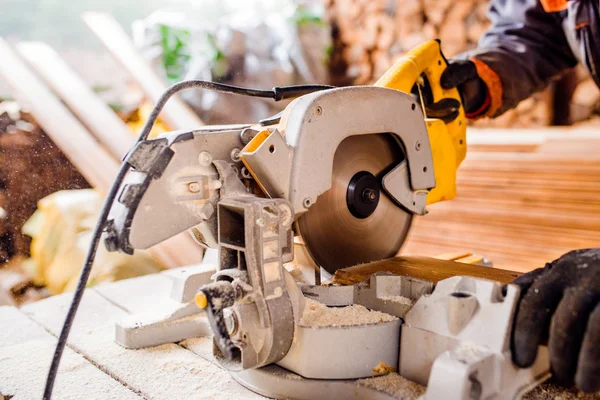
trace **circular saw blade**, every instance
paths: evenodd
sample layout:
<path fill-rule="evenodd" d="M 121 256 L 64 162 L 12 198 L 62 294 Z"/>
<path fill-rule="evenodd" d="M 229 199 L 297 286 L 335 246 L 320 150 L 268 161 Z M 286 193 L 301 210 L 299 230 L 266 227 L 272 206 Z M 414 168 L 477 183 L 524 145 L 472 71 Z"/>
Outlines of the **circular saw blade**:
<path fill-rule="evenodd" d="M 358 218 L 350 211 L 347 200 L 348 190 L 351 181 L 356 174 L 362 171 L 371 172 L 380 183 L 383 175 L 404 159 L 403 152 L 397 142 L 388 134 L 348 136 L 339 146 L 334 157 L 332 188 L 322 194 L 306 213 L 299 217 L 296 223 L 296 230 L 316 264 L 333 274 L 337 269 L 396 256 L 409 230 L 412 220 L 412 214 L 398 206 L 382 189 L 380 192 L 379 201 L 374 211 L 368 217 Z"/>

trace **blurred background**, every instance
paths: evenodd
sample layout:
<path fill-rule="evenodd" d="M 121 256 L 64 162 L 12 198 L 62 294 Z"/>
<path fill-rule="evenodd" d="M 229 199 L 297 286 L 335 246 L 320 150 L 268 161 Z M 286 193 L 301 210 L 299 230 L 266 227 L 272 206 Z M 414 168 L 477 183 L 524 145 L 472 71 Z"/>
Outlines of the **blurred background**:
<path fill-rule="evenodd" d="M 153 103 L 168 85 L 186 79 L 202 79 L 256 88 L 307 83 L 326 83 L 339 86 L 372 84 L 402 54 L 426 40 L 438 38 L 448 59 L 475 46 L 488 25 L 486 0 L 150 0 L 3 0 L 0 25 L 0 303 L 20 304 L 73 289 L 104 193 L 108 190 L 118 164 L 141 127 Z M 418 219 L 403 250 L 404 254 L 431 255 L 477 252 L 499 267 L 525 271 L 537 267 L 571 249 L 592 245 L 600 241 L 598 136 L 600 91 L 579 67 L 555 80 L 549 87 L 497 119 L 472 122 L 468 135 L 469 154 L 460 171 L 458 199 L 434 206 L 427 217 Z M 187 91 L 164 110 L 152 136 L 169 130 L 194 128 L 203 124 L 254 122 L 281 111 L 287 105 L 200 91 Z M 101 251 L 92 274 L 91 285 L 199 262 L 203 253 L 186 235 L 148 252 L 137 252 L 133 257 Z"/>

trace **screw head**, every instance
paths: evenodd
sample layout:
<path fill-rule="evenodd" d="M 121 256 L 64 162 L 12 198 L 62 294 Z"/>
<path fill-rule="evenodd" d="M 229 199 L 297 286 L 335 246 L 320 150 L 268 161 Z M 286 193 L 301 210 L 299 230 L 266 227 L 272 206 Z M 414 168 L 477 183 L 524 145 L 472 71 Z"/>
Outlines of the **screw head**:
<path fill-rule="evenodd" d="M 200 191 L 201 187 L 199 183 L 197 182 L 190 182 L 188 185 L 188 190 L 193 193 L 197 193 Z"/>
<path fill-rule="evenodd" d="M 232 161 L 236 162 L 240 161 L 240 154 L 241 150 L 237 148 L 233 148 L 230 154 Z"/>
<path fill-rule="evenodd" d="M 317 106 L 316 111 L 317 115 L 321 115 L 322 113 L 322 108 L 321 106 Z"/>
<path fill-rule="evenodd" d="M 421 149 L 421 144 L 418 140 L 415 144 L 415 150 L 418 151 Z"/>
<path fill-rule="evenodd" d="M 238 320 L 236 314 L 236 313 L 229 309 L 225 309 L 224 312 L 224 320 L 227 331 L 229 335 L 233 335 L 237 332 L 238 328 Z"/>
<path fill-rule="evenodd" d="M 212 162 L 212 158 L 211 154 L 205 151 L 204 151 L 199 154 L 198 159 L 199 163 L 204 166 L 209 166 Z"/>
<path fill-rule="evenodd" d="M 377 196 L 376 192 L 373 189 L 367 188 L 362 193 L 363 200 L 370 203 L 374 202 L 376 200 Z"/>

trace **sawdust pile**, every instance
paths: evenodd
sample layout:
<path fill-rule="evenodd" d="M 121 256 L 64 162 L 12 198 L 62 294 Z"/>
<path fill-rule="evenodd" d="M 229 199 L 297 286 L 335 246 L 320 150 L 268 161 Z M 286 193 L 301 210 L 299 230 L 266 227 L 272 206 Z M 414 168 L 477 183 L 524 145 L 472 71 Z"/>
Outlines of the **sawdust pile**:
<path fill-rule="evenodd" d="M 77 189 L 90 187 L 85 180 L 35 122 L 32 116 L 22 111 L 16 103 L 9 101 L 0 102 L 0 265 L 16 255 L 29 255 L 30 238 L 21 233 L 22 226 L 36 209 L 37 201 L 54 192 L 65 189 Z"/>
<path fill-rule="evenodd" d="M 356 384 L 369 388 L 386 393 L 397 399 L 404 400 L 412 400 L 417 398 L 425 393 L 426 387 L 423 386 L 404 378 L 396 373 L 391 373 L 383 376 L 358 380 Z"/>
<path fill-rule="evenodd" d="M 563 388 L 551 383 L 545 383 L 535 388 L 523 396 L 523 400 L 596 400 L 600 400 L 600 393 L 588 394 L 582 392 L 574 388 Z"/>
<path fill-rule="evenodd" d="M 381 300 L 386 301 L 403 304 L 403 305 L 407 305 L 412 306 L 413 302 L 412 300 L 406 297 L 402 296 L 384 296 L 380 298 Z"/>
<path fill-rule="evenodd" d="M 345 307 L 330 307 L 311 299 L 306 298 L 306 303 L 299 325 L 307 327 L 330 327 L 353 326 L 373 324 L 393 321 L 399 318 L 382 312 L 370 310 L 360 305 L 353 305 Z"/>

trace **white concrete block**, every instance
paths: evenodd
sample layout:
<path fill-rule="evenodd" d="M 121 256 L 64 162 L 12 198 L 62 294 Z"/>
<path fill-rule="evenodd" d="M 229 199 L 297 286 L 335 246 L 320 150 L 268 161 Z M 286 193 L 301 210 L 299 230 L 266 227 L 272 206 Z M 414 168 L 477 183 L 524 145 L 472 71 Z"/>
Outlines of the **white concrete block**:
<path fill-rule="evenodd" d="M 222 368 L 216 359 L 213 353 L 213 340 L 212 336 L 206 336 L 208 337 L 194 338 L 187 339 L 178 344 L 198 355 L 204 359 L 216 365 L 220 368 Z"/>
<path fill-rule="evenodd" d="M 104 284 L 93 287 L 94 290 L 131 314 L 146 312 L 150 310 L 153 306 L 164 299 L 168 299 L 170 295 L 172 286 L 172 281 L 168 277 L 162 274 L 153 274 L 131 279 L 124 280 L 113 283 Z"/>
<path fill-rule="evenodd" d="M 20 400 L 41 399 L 50 363 L 55 349 L 56 339 L 42 327 L 15 308 L 9 307 L 0 307 L 0 374 L 0 394 L 7 396 L 14 396 L 12 400 Z M 68 348 L 64 351 L 55 385 L 55 389 L 53 399 L 104 399 L 140 399 L 138 395 L 99 369 L 80 355 Z"/>
<path fill-rule="evenodd" d="M 14 307 L 10 306 L 0 307 L 0 348 L 8 346 L 12 346 L 26 342 L 26 341 L 50 337 L 47 331 L 41 326 L 33 321 Z"/>
<path fill-rule="evenodd" d="M 122 309 L 111 303 L 92 289 L 85 290 L 83 297 L 73 324 L 69 338 L 72 339 L 80 336 L 84 337 L 94 332 L 100 328 L 109 326 L 114 329 L 114 324 L 116 320 L 125 318 L 129 314 Z M 62 294 L 63 295 L 54 296 L 44 300 L 26 305 L 21 308 L 22 312 L 41 325 L 54 335 L 58 336 L 62 327 L 68 309 L 72 299 L 72 293 Z"/>
<path fill-rule="evenodd" d="M 92 290 L 88 290 L 85 294 L 69 340 L 69 345 L 75 350 L 135 391 L 150 399 L 262 399 L 262 397 L 245 389 L 233 381 L 229 373 L 197 355 L 175 344 L 169 344 L 141 350 L 131 350 L 121 347 L 114 341 L 115 329 L 114 323 L 116 318 L 122 318 L 127 314 L 122 309 Z M 59 332 L 71 295 L 62 295 L 27 306 L 26 313 L 54 334 Z M 152 308 L 152 301 L 147 304 Z"/>
<path fill-rule="evenodd" d="M 45 339 L 33 340 L 12 346 L 2 348 L 0 352 L 0 391 L 2 395 L 14 396 L 11 400 L 26 400 L 41 399 L 49 367 L 55 346 L 56 340 L 49 335 Z M 54 400 L 79 400 L 83 399 L 114 400 L 121 399 L 126 400 L 141 399 L 141 397 L 100 370 L 81 356 L 69 349 L 65 349 L 59 369 L 59 374 L 56 379 L 53 397 Z"/>

